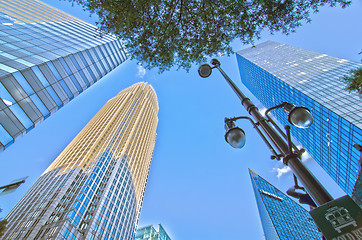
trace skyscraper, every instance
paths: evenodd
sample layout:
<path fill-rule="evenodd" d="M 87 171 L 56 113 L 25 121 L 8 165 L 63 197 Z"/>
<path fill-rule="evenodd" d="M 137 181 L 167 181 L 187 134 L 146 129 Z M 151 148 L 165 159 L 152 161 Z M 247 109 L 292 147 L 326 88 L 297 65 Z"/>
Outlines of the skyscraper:
<path fill-rule="evenodd" d="M 144 227 L 137 230 L 135 240 L 171 240 L 171 239 L 161 224 L 158 224 L 159 228 L 158 232 L 152 225 L 150 226 Z"/>
<path fill-rule="evenodd" d="M 295 240 L 306 239 L 310 240 L 314 239 L 318 240 L 322 239 L 322 236 L 309 213 L 302 207 L 264 179 L 249 169 L 249 171 L 260 216 L 266 240 Z"/>
<path fill-rule="evenodd" d="M 83 21 L 45 4 L 37 0 L 9 0 L 0 2 L 0 151 L 12 144 L 16 138 L 28 132 L 38 124 L 93 84 L 106 74 L 126 60 L 127 56 L 120 40 L 115 36 L 106 34 L 101 37 L 95 27 Z"/>
<path fill-rule="evenodd" d="M 237 57 L 241 78 L 246 87 L 258 98 L 265 107 L 269 108 L 285 101 L 310 108 L 315 122 L 309 129 L 299 129 L 292 126 L 292 134 L 347 194 L 352 194 L 360 169 L 358 162 L 360 153 L 352 147 L 355 143 L 362 144 L 362 103 L 358 94 L 346 92 L 342 77 L 352 69 L 362 66 L 361 64 L 315 52 L 279 43 L 269 41 L 238 52 Z M 282 109 L 273 111 L 273 115 L 284 125 L 288 124 L 286 116 Z"/>
<path fill-rule="evenodd" d="M 156 138 L 156 131 L 158 120 L 158 104 L 157 97 L 152 87 L 145 83 L 137 83 L 122 91 L 116 96 L 107 102 L 101 109 L 54 161 L 6 217 L 9 222 L 3 239 L 128 239 L 133 239 L 137 225 L 146 185 Z"/>

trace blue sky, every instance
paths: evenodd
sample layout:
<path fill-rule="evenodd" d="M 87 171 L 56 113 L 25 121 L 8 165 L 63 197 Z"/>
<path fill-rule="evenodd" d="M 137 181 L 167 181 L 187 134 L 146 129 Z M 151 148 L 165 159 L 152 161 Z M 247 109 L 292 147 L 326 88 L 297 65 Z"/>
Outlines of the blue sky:
<path fill-rule="evenodd" d="M 0 214 L 0 218 L 6 215 L 56 157 L 107 101 L 125 88 L 139 81 L 149 82 L 156 90 L 160 108 L 159 115 L 158 136 L 139 223 L 140 227 L 151 224 L 162 224 L 174 240 L 181 239 L 193 240 L 208 239 L 264 239 L 248 170 L 250 168 L 283 191 L 293 185 L 292 175 L 288 172 L 278 177 L 276 169 L 283 169 L 281 163 L 270 159 L 270 152 L 248 122 L 237 122 L 247 133 L 247 145 L 241 150 L 231 148 L 224 140 L 224 118 L 248 114 L 241 106 L 240 102 L 218 72 L 214 71 L 208 79 L 201 79 L 197 73 L 198 66 L 194 66 L 188 74 L 184 70 L 167 72 L 159 75 L 156 70 L 144 71 L 134 61 L 128 60 L 16 142 L 0 155 L 1 172 L 0 185 L 4 185 L 12 180 L 25 176 L 30 177 L 15 193 L 0 197 L 0 207 L 4 210 Z M 347 9 L 325 7 L 317 14 L 312 16 L 312 22 L 299 28 L 296 33 L 287 36 L 278 34 L 272 35 L 265 33 L 260 41 L 272 40 L 323 53 L 359 62 L 362 56 L 357 54 L 361 51 L 362 28 L 359 26 L 362 21 L 362 0 L 357 0 Z M 313 160 L 307 160 L 307 165 L 335 198 L 345 194 L 340 189 Z M 222 67 L 247 95 L 252 96 L 241 84 L 236 62 L 236 56 L 219 57 Z M 65 1 L 46 0 L 45 2 L 93 24 L 97 18 L 88 18 L 89 14 Z M 245 48 L 239 41 L 235 40 L 233 46 L 235 51 Z"/>

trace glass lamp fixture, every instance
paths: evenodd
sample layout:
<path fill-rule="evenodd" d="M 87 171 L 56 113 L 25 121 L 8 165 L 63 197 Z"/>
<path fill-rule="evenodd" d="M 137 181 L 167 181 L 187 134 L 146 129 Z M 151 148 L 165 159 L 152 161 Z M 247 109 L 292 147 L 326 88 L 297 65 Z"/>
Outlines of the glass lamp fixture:
<path fill-rule="evenodd" d="M 203 78 L 206 78 L 210 76 L 212 72 L 212 67 L 208 64 L 204 64 L 200 66 L 198 70 L 199 75 Z"/>
<path fill-rule="evenodd" d="M 293 125 L 299 128 L 307 128 L 311 126 L 313 122 L 313 119 L 312 114 L 311 114 L 309 109 L 305 107 L 296 107 L 294 104 L 288 103 L 284 106 L 284 110 L 288 113 L 288 121 Z"/>
<path fill-rule="evenodd" d="M 246 140 L 245 133 L 241 128 L 235 126 L 235 123 L 230 121 L 225 124 L 226 133 L 225 134 L 225 140 L 234 148 L 242 148 L 245 144 Z"/>

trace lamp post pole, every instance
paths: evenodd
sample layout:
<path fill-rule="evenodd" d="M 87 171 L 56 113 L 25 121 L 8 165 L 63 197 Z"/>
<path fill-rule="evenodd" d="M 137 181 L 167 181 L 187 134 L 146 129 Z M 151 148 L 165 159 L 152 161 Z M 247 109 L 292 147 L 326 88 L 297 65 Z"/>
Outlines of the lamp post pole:
<path fill-rule="evenodd" d="M 233 90 L 239 98 L 241 102 L 244 107 L 262 129 L 273 144 L 277 148 L 281 154 L 283 158 L 283 163 L 289 166 L 293 172 L 302 183 L 305 188 L 310 195 L 318 206 L 333 200 L 332 196 L 328 192 L 314 176 L 304 165 L 301 161 L 299 155 L 292 152 L 290 141 L 290 134 L 288 134 L 289 141 L 287 142 L 283 139 L 262 115 L 257 107 L 253 104 L 251 100 L 244 95 L 240 90 L 220 67 L 220 63 L 217 59 L 213 59 L 211 63 L 218 69 Z M 288 125 L 286 128 L 288 133 L 290 128 Z"/>

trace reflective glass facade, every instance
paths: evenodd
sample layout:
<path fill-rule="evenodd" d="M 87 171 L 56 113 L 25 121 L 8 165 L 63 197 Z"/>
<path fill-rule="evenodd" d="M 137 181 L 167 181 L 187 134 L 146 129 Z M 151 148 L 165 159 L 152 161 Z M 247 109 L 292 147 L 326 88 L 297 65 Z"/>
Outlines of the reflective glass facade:
<path fill-rule="evenodd" d="M 348 195 L 352 194 L 360 169 L 358 162 L 360 153 L 353 148 L 353 144 L 362 142 L 362 101 L 358 95 L 344 90 L 346 86 L 341 78 L 351 70 L 362 66 L 361 64 L 315 52 L 302 49 L 284 44 L 269 41 L 238 52 L 237 57 L 242 82 L 260 101 L 267 109 L 284 101 L 291 102 L 298 106 L 304 106 L 309 108 L 313 114 L 314 122 L 310 128 L 306 129 L 292 128 L 292 134 Z M 288 125 L 287 116 L 283 109 L 273 111 L 273 115 L 284 125 Z"/>
<path fill-rule="evenodd" d="M 145 83 L 138 83 L 122 91 L 115 97 L 108 101 L 75 138 L 54 161 L 6 217 L 9 223 L 2 239 L 10 240 L 15 239 L 49 239 L 78 240 L 82 239 L 93 240 L 109 239 L 118 240 L 130 240 L 134 239 L 153 153 L 156 137 L 158 106 L 157 97 L 152 87 Z"/>
<path fill-rule="evenodd" d="M 26 133 L 112 70 L 126 60 L 127 56 L 120 40 L 112 35 L 105 35 L 101 38 L 95 27 L 63 12 L 36 0 L 9 0 L 0 2 L 0 146 L 0 151 L 12 144 L 16 138 Z"/>
<path fill-rule="evenodd" d="M 322 236 L 310 215 L 306 210 L 264 179 L 249 169 L 249 171 L 261 220 L 266 240 L 297 240 L 306 239 L 311 240 L 313 239 L 318 240 L 322 239 Z"/>
<path fill-rule="evenodd" d="M 156 230 L 152 225 L 150 226 L 144 227 L 137 230 L 135 240 L 171 240 L 171 239 L 161 224 L 158 224 L 159 228 L 158 233 Z"/>

